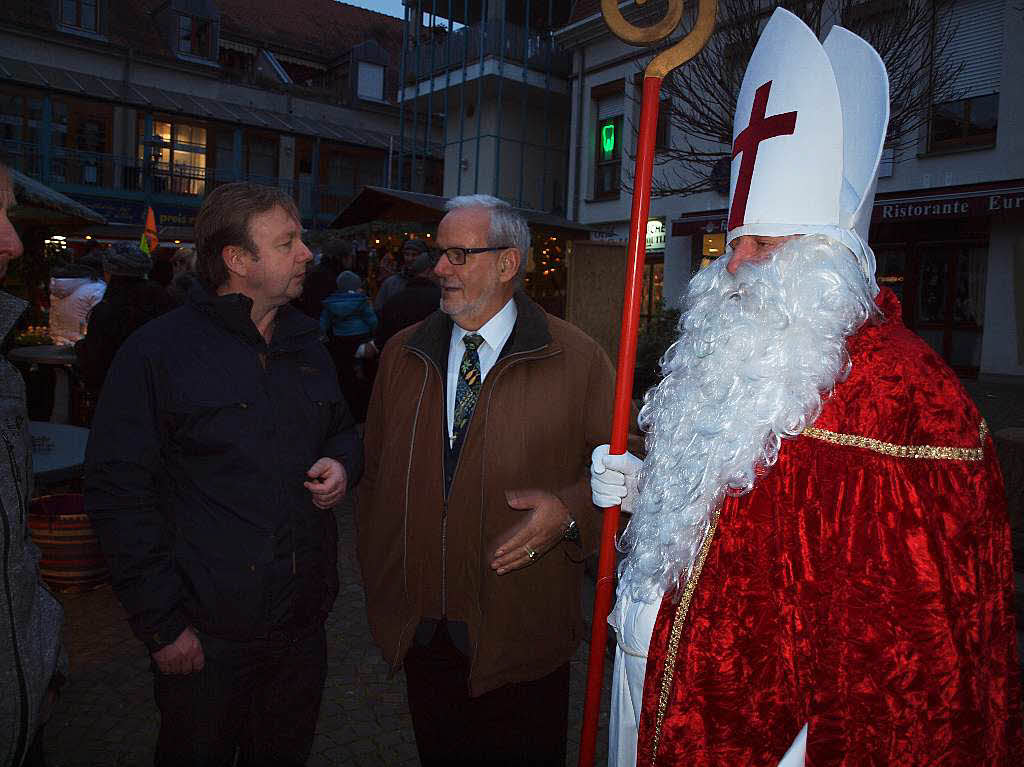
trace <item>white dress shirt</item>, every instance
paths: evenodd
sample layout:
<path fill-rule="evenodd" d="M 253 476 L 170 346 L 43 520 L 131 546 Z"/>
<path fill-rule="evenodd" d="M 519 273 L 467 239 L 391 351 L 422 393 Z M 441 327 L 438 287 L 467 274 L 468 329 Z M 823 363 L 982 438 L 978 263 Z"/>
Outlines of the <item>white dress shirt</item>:
<path fill-rule="evenodd" d="M 457 323 L 453 324 L 449 352 L 447 372 L 447 419 L 449 442 L 453 442 L 452 427 L 454 416 L 459 371 L 466 348 L 463 340 L 464 336 L 475 332 L 484 338 L 477 350 L 481 369 L 481 386 L 497 360 L 500 353 L 511 334 L 517 318 L 517 309 L 514 299 L 510 300 L 486 323 L 479 330 L 469 331 L 461 328 Z"/>

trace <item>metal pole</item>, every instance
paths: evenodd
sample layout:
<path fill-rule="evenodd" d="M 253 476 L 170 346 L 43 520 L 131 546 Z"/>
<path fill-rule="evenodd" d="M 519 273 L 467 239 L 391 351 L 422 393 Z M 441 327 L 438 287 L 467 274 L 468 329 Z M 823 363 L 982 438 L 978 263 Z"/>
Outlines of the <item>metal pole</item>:
<path fill-rule="evenodd" d="M 480 158 L 481 135 L 482 125 L 481 121 L 482 109 L 483 64 L 485 56 L 486 35 L 487 17 L 487 0 L 483 0 L 482 5 L 478 59 L 477 95 L 476 112 L 477 117 L 476 134 L 476 156 L 474 166 L 474 194 L 478 193 Z"/>
<path fill-rule="evenodd" d="M 459 142 L 457 168 L 456 194 L 461 196 L 462 184 L 462 170 L 465 122 L 465 98 L 467 83 L 467 65 L 469 45 L 468 0 L 464 0 L 463 20 L 463 27 L 462 31 L 463 41 L 462 79 L 460 86 L 460 110 L 459 133 Z"/>
<path fill-rule="evenodd" d="M 436 21 L 436 0 L 431 0 L 430 27 L 430 67 L 429 71 L 430 85 L 428 96 L 426 112 L 426 121 L 424 137 L 423 166 L 424 183 L 427 175 L 427 162 L 431 139 L 431 131 L 435 75 L 434 71 L 435 61 L 436 43 L 433 38 Z"/>
<path fill-rule="evenodd" d="M 451 80 L 451 53 L 452 21 L 452 0 L 448 0 L 447 25 L 445 52 L 445 71 L 444 120 L 441 161 L 442 165 L 442 194 L 444 189 L 443 169 L 447 164 L 448 128 L 450 120 L 449 107 Z"/>
<path fill-rule="evenodd" d="M 522 76 L 521 120 L 520 143 L 521 156 L 517 200 L 517 206 L 524 207 L 523 192 L 524 188 L 527 141 L 526 125 L 527 121 L 527 106 L 529 95 L 528 80 L 527 76 L 529 57 L 530 25 L 530 0 L 525 0 Z"/>
<path fill-rule="evenodd" d="M 402 167 L 404 155 L 405 115 L 405 90 L 406 58 L 408 46 L 410 8 L 406 6 L 405 11 L 404 37 L 400 61 L 399 94 L 399 114 L 400 124 L 397 178 L 397 188 L 402 189 Z"/>
<path fill-rule="evenodd" d="M 502 111 L 502 98 L 504 74 L 506 17 L 508 10 L 507 3 L 502 2 L 501 12 L 498 59 L 497 105 L 496 114 L 499 116 L 495 124 L 495 154 L 493 192 L 494 196 L 500 197 L 500 168 L 502 133 L 502 122 L 500 118 Z"/>
<path fill-rule="evenodd" d="M 417 0 L 415 48 L 416 71 L 414 89 L 413 114 L 413 138 L 409 185 L 409 191 L 416 191 L 415 187 L 417 147 L 419 128 L 419 82 L 422 71 L 420 44 L 422 33 L 422 0 Z"/>

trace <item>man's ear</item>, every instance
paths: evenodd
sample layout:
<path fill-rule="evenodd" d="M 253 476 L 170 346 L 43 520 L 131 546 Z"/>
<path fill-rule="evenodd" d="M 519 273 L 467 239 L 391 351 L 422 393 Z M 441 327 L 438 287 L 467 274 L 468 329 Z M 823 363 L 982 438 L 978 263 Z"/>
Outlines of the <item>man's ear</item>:
<path fill-rule="evenodd" d="M 499 271 L 499 280 L 502 282 L 508 282 L 516 278 L 518 274 L 521 256 L 517 248 L 510 248 L 503 251 L 499 257 L 498 263 Z"/>
<path fill-rule="evenodd" d="M 221 255 L 224 263 L 229 273 L 241 278 L 246 278 L 254 260 L 243 247 L 232 245 L 223 247 Z"/>

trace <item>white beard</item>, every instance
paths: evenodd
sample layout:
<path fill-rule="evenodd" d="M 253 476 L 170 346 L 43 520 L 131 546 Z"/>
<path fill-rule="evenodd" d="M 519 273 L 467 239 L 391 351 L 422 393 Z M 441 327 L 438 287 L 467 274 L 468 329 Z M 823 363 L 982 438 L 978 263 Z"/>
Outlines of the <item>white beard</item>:
<path fill-rule="evenodd" d="M 618 547 L 628 555 L 620 566 L 620 591 L 642 601 L 653 602 L 688 578 L 705 534 L 725 495 L 744 495 L 777 460 L 782 438 L 794 438 L 819 417 L 823 396 L 828 396 L 836 383 L 845 380 L 852 368 L 844 340 L 879 314 L 868 282 L 845 245 L 817 234 L 786 242 L 767 263 L 741 265 L 734 277 L 726 271 L 727 255 L 693 277 L 689 285 L 679 326 L 682 334 L 661 359 L 663 380 L 646 394 L 638 423 L 646 436 L 647 456 L 639 475 L 639 499 Z"/>

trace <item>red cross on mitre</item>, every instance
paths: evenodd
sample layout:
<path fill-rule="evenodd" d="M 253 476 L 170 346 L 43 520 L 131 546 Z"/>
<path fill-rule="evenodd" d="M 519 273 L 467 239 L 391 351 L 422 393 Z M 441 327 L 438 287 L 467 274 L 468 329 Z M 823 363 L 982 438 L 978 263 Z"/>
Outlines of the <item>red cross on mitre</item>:
<path fill-rule="evenodd" d="M 772 81 L 769 80 L 757 88 L 754 97 L 750 120 L 747 127 L 736 136 L 733 147 L 732 159 L 742 152 L 742 159 L 731 205 L 728 226 L 729 231 L 743 225 L 748 198 L 759 144 L 766 139 L 795 133 L 797 111 L 765 117 Z"/>

